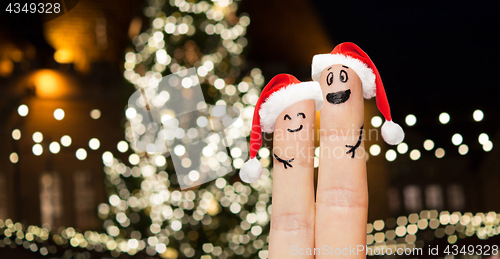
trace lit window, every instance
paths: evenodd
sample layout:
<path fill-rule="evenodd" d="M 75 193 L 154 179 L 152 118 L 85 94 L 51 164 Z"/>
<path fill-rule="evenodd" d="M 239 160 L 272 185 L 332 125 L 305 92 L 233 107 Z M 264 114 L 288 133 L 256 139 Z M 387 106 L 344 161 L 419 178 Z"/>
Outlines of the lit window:
<path fill-rule="evenodd" d="M 60 224 L 59 220 L 62 214 L 62 204 L 61 183 L 59 175 L 51 173 L 44 173 L 40 179 L 40 199 L 41 219 L 42 225 L 46 224 L 52 227 L 56 227 Z"/>
<path fill-rule="evenodd" d="M 449 186 L 448 185 L 447 191 L 448 199 L 448 203 L 450 210 L 457 211 L 462 211 L 465 206 L 465 195 L 464 195 L 462 186 L 461 186 L 457 184 L 453 184 Z"/>
<path fill-rule="evenodd" d="M 92 181 L 92 174 L 87 171 L 77 171 L 74 175 L 74 205 L 76 220 L 76 226 L 81 229 L 90 229 L 96 226 L 97 220 L 94 214 L 94 211 L 96 206 L 94 196 L 94 191 L 95 187 Z"/>
<path fill-rule="evenodd" d="M 393 214 L 398 214 L 400 211 L 400 199 L 398 190 L 395 188 L 389 188 L 387 193 L 388 195 L 388 203 L 389 207 Z"/>
<path fill-rule="evenodd" d="M 6 219 L 9 217 L 8 212 L 8 203 L 7 190 L 7 186 L 6 179 L 2 173 L 0 171 L 0 219 Z"/>
<path fill-rule="evenodd" d="M 426 205 L 428 209 L 434 209 L 438 210 L 438 211 L 443 209 L 443 205 L 442 188 L 438 185 L 431 185 L 426 188 L 425 192 L 426 196 Z"/>
<path fill-rule="evenodd" d="M 415 185 L 411 185 L 404 188 L 404 201 L 407 212 L 418 212 L 422 210 L 421 191 L 419 187 Z"/>

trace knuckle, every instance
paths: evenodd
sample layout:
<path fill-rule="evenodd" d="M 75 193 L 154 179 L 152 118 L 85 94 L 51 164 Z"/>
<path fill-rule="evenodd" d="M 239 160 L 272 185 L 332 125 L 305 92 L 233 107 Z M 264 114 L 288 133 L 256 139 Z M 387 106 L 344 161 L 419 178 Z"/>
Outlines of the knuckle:
<path fill-rule="evenodd" d="M 272 216 L 271 226 L 271 230 L 275 230 L 280 231 L 287 232 L 314 231 L 314 221 L 312 217 L 308 217 L 305 213 L 282 213 L 281 214 Z"/>
<path fill-rule="evenodd" d="M 368 196 L 362 192 L 357 191 L 352 189 L 337 187 L 331 187 L 322 191 L 322 198 L 318 199 L 317 203 L 321 206 L 328 208 L 364 208 L 368 207 Z"/>

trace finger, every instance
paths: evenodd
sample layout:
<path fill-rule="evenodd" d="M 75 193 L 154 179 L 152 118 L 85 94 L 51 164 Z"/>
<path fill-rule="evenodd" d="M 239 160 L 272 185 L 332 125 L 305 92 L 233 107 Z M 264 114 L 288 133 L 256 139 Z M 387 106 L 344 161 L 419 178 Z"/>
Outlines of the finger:
<path fill-rule="evenodd" d="M 274 159 L 273 174 L 273 186 L 269 258 L 273 259 L 292 258 L 315 258 L 312 254 L 307 252 L 305 248 L 313 248 L 314 242 L 314 138 L 315 104 L 313 100 L 304 100 L 290 106 L 281 113 L 276 120 L 273 141 L 273 155 Z"/>
<path fill-rule="evenodd" d="M 361 80 L 353 70 L 345 66 L 339 65 L 332 65 L 323 71 L 320 80 L 323 95 L 326 101 L 320 113 L 320 155 L 316 210 L 316 246 L 323 249 L 327 248 L 328 256 L 325 249 L 315 258 L 343 258 L 353 256 L 359 245 L 364 247 L 366 243 L 366 228 L 368 204 L 368 196 L 366 172 L 366 164 L 362 132 L 364 109 L 362 86 Z M 366 257 L 364 251 L 359 253 L 356 257 Z"/>

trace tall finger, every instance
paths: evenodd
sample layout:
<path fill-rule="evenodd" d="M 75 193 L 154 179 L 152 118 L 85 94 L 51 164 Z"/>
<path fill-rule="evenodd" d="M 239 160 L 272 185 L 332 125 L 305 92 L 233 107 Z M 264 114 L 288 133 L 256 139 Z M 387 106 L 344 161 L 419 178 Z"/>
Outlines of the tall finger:
<path fill-rule="evenodd" d="M 325 100 L 324 106 L 320 112 L 320 156 L 316 208 L 316 227 L 315 238 L 316 246 L 322 252 L 315 258 L 325 258 L 366 257 L 365 253 L 356 251 L 366 245 L 366 228 L 368 205 L 368 196 L 364 144 L 362 135 L 364 110 L 362 82 L 354 70 L 346 66 L 337 64 L 324 69 L 319 80 Z"/>

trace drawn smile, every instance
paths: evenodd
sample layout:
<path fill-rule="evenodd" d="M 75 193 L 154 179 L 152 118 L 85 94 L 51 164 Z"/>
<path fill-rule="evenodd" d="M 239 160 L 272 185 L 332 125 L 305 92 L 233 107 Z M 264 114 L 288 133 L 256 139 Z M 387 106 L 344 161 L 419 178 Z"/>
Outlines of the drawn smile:
<path fill-rule="evenodd" d="M 329 103 L 334 104 L 341 104 L 345 102 L 350 98 L 351 91 L 350 89 L 346 89 L 348 90 L 329 93 L 326 95 L 326 99 Z"/>
<path fill-rule="evenodd" d="M 300 127 L 296 129 L 287 129 L 287 131 L 292 132 L 297 132 L 303 129 L 303 125 L 300 125 Z"/>

